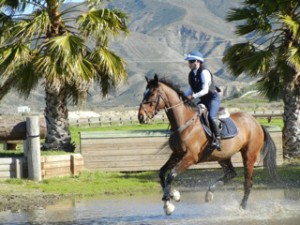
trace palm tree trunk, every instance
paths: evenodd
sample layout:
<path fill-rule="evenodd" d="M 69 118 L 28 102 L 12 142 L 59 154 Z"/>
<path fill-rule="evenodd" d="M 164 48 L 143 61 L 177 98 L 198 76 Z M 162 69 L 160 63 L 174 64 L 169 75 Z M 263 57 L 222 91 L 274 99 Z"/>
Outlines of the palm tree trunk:
<path fill-rule="evenodd" d="M 61 87 L 63 87 L 60 82 L 52 83 L 48 82 L 45 87 L 46 97 L 46 101 L 45 116 L 47 124 L 47 135 L 44 144 L 42 148 L 43 150 L 58 149 L 63 150 L 67 152 L 74 152 L 75 146 L 71 141 L 71 136 L 69 130 L 68 118 L 67 101 L 66 95 L 64 91 Z"/>
<path fill-rule="evenodd" d="M 283 134 L 283 152 L 286 157 L 300 157 L 300 91 L 296 84 L 295 80 L 300 75 L 298 74 L 294 76 L 295 79 L 290 82 L 285 86 L 283 98 L 284 106 L 284 112 L 283 119 L 284 123 Z"/>

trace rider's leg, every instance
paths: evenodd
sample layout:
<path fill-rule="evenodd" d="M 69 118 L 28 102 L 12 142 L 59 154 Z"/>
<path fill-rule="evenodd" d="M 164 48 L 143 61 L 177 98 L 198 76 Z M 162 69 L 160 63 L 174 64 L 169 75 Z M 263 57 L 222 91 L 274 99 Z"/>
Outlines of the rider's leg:
<path fill-rule="evenodd" d="M 214 94 L 211 100 L 207 106 L 209 111 L 208 118 L 210 125 L 211 130 L 214 135 L 214 139 L 212 143 L 212 148 L 217 148 L 219 151 L 221 148 L 221 139 L 219 127 L 218 125 L 219 123 L 217 119 L 217 114 L 220 107 L 220 98 L 218 94 Z"/>
<path fill-rule="evenodd" d="M 215 149 L 221 150 L 221 138 L 219 126 L 218 127 L 219 121 L 215 118 L 211 118 L 209 117 L 210 126 L 211 130 L 214 135 L 214 139 L 212 143 L 212 148 L 217 148 Z"/>

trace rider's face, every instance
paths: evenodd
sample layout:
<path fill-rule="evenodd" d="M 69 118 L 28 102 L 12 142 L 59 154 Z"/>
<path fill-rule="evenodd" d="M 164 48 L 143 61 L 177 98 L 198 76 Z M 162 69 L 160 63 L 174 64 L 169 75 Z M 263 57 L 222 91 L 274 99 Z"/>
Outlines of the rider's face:
<path fill-rule="evenodd" d="M 200 63 L 196 60 L 190 60 L 188 61 L 189 67 L 192 71 L 193 70 L 198 68 L 198 65 Z"/>

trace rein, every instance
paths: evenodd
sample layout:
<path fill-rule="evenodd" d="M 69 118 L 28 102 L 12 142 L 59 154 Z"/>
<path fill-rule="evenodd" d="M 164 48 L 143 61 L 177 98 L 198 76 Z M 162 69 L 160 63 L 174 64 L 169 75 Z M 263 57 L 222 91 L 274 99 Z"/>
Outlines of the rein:
<path fill-rule="evenodd" d="M 181 125 L 176 131 L 173 132 L 176 132 L 181 133 L 183 131 L 191 125 L 192 125 L 192 122 L 193 124 L 196 118 L 194 115 L 192 118 L 188 120 L 185 124 Z M 172 106 L 168 107 L 164 107 L 166 113 L 168 113 L 169 110 L 177 107 L 185 103 L 183 102 L 185 101 L 180 101 L 180 102 Z M 167 105 L 165 100 L 163 100 L 165 99 L 160 96 L 162 95 L 159 95 L 165 103 L 165 105 Z"/>
<path fill-rule="evenodd" d="M 190 126 L 191 124 L 192 126 L 192 124 L 195 120 L 196 119 L 195 116 L 193 117 L 184 124 L 179 127 L 176 131 L 180 133 Z"/>
<path fill-rule="evenodd" d="M 168 110 L 175 108 L 180 105 L 184 103 L 183 101 L 179 102 L 178 104 L 168 107 L 166 107 L 164 108 L 166 113 L 168 112 Z"/>
<path fill-rule="evenodd" d="M 166 100 L 162 97 L 161 93 L 159 93 L 157 97 L 156 101 L 143 101 L 142 104 L 141 104 L 147 116 L 147 118 L 151 120 L 158 112 L 159 110 L 160 97 L 162 99 L 166 106 L 167 104 Z M 176 131 L 173 132 L 177 132 L 181 133 L 182 132 L 191 125 L 193 124 L 196 119 L 196 116 L 193 116 L 192 118 L 188 120 L 185 124 L 181 125 Z M 150 103 L 154 103 L 156 104 L 155 107 L 154 115 L 151 117 L 149 113 L 144 106 L 144 104 L 152 104 Z M 168 107 L 165 106 L 164 109 L 167 114 L 170 109 L 173 109 L 185 103 L 183 102 L 185 101 L 180 101 L 180 102 L 172 106 Z"/>

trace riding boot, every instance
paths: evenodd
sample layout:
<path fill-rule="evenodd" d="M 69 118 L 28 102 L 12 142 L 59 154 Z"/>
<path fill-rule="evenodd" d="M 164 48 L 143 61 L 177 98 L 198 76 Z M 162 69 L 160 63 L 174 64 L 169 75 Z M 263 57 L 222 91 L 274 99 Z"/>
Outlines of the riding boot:
<path fill-rule="evenodd" d="M 211 144 L 211 147 L 214 149 L 216 149 L 220 151 L 221 149 L 221 138 L 219 126 L 218 127 L 219 121 L 216 119 L 211 119 L 210 122 L 210 127 L 213 134 L 212 137 L 213 135 L 213 140 Z"/>

